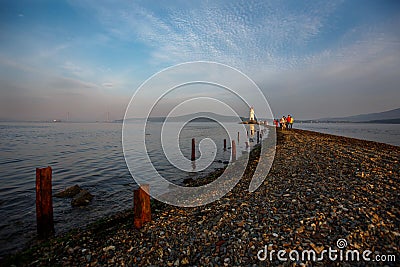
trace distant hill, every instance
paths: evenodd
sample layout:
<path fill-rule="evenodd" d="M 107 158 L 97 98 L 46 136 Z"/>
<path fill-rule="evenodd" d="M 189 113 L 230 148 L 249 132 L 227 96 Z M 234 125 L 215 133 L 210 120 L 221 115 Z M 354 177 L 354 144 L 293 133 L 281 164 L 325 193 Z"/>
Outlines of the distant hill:
<path fill-rule="evenodd" d="M 221 122 L 235 122 L 239 124 L 240 120 L 245 120 L 245 118 L 239 118 L 232 116 L 227 116 L 213 113 L 209 112 L 200 112 L 195 114 L 172 117 L 171 116 L 168 120 L 172 122 L 183 122 L 188 121 L 192 118 L 196 118 L 191 121 L 200 122 L 209 122 L 214 120 L 210 119 L 211 118 Z M 164 122 L 166 118 L 164 117 L 150 117 L 146 120 L 152 122 Z M 139 119 L 133 118 L 131 119 L 126 119 L 129 121 L 133 121 L 144 120 L 144 118 Z"/>
<path fill-rule="evenodd" d="M 399 108 L 391 110 L 377 113 L 362 114 L 353 116 L 344 117 L 328 118 L 324 118 L 318 119 L 318 121 L 337 122 L 361 122 L 382 123 L 399 123 L 400 121 L 400 108 Z"/>
<path fill-rule="evenodd" d="M 400 118 L 396 119 L 392 119 L 384 120 L 377 120 L 367 121 L 367 123 L 376 123 L 391 124 L 400 124 Z"/>

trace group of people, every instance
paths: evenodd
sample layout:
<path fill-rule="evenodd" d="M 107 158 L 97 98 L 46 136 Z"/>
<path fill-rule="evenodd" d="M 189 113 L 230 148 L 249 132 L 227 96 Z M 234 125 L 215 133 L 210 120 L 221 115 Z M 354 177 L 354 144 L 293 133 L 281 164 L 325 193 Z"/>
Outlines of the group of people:
<path fill-rule="evenodd" d="M 274 119 L 274 123 L 277 128 L 278 126 L 279 123 L 279 127 L 283 130 L 288 129 L 292 129 L 293 124 L 294 120 L 294 118 L 290 115 L 286 116 L 288 117 L 282 116 L 282 118 L 280 120 L 276 119 Z"/>

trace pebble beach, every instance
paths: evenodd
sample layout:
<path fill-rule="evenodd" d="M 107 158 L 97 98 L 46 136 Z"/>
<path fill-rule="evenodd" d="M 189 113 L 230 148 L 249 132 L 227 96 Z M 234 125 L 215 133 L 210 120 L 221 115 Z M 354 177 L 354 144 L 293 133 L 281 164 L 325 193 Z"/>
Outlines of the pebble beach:
<path fill-rule="evenodd" d="M 152 201 L 152 220 L 139 230 L 133 228 L 133 212 L 129 210 L 101 220 L 82 229 L 77 229 L 44 241 L 36 241 L 23 251 L 2 259 L 1 265 L 32 266 L 277 266 L 363 266 L 367 265 L 398 266 L 400 262 L 400 162 L 400 147 L 396 146 L 296 129 L 278 132 L 276 154 L 272 167 L 263 184 L 253 193 L 248 192 L 248 186 L 258 161 L 260 149 L 256 147 L 250 154 L 250 161 L 243 177 L 232 191 L 219 200 L 201 207 L 191 208 L 180 208 Z M 267 252 L 282 250 L 286 252 L 312 250 L 319 253 L 330 248 L 337 248 L 338 239 L 346 240 L 344 250 L 372 251 L 371 258 L 377 255 L 393 255 L 396 261 L 376 262 L 330 260 L 326 257 L 320 261 L 299 260 L 293 261 L 282 261 L 276 257 L 260 259 L 260 250 Z M 220 170 L 194 183 L 208 183 L 224 171 Z"/>

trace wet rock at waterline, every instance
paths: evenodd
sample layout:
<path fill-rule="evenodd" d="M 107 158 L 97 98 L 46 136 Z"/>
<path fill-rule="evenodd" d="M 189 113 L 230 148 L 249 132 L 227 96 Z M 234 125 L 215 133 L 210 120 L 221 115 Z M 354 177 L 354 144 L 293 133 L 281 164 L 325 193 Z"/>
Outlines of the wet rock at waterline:
<path fill-rule="evenodd" d="M 83 189 L 75 196 L 74 196 L 71 202 L 71 205 L 74 207 L 85 206 L 89 204 L 93 198 L 93 195 L 88 192 L 87 190 Z"/>
<path fill-rule="evenodd" d="M 88 191 L 86 189 L 82 189 L 79 185 L 75 185 L 70 187 L 69 187 L 62 191 L 54 195 L 54 197 L 63 198 L 72 198 L 71 202 L 71 206 L 76 207 L 84 206 L 89 205 L 93 198 L 93 195 Z"/>
<path fill-rule="evenodd" d="M 54 193 L 54 197 L 63 198 L 71 198 L 80 193 L 82 189 L 79 185 L 75 185 L 70 187 L 69 187 L 62 191 L 55 194 Z"/>

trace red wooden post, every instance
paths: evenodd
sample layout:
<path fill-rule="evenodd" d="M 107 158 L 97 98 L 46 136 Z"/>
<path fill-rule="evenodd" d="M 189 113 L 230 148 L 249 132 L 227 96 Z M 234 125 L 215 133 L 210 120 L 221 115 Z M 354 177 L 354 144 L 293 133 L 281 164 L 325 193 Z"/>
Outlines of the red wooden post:
<path fill-rule="evenodd" d="M 145 222 L 150 222 L 151 220 L 151 209 L 150 204 L 149 185 L 145 184 L 141 185 L 139 189 L 134 190 L 134 227 L 137 229 L 141 228 Z"/>
<path fill-rule="evenodd" d="M 192 144 L 191 157 L 191 161 L 195 161 L 195 138 L 192 138 Z"/>
<path fill-rule="evenodd" d="M 224 151 L 226 151 L 226 139 L 224 139 Z"/>
<path fill-rule="evenodd" d="M 235 162 L 236 160 L 236 147 L 235 140 L 232 140 L 232 162 Z"/>
<path fill-rule="evenodd" d="M 36 204 L 37 226 L 37 232 L 40 237 L 48 237 L 54 235 L 53 207 L 52 202 L 52 170 L 50 166 L 46 168 L 36 168 Z"/>

